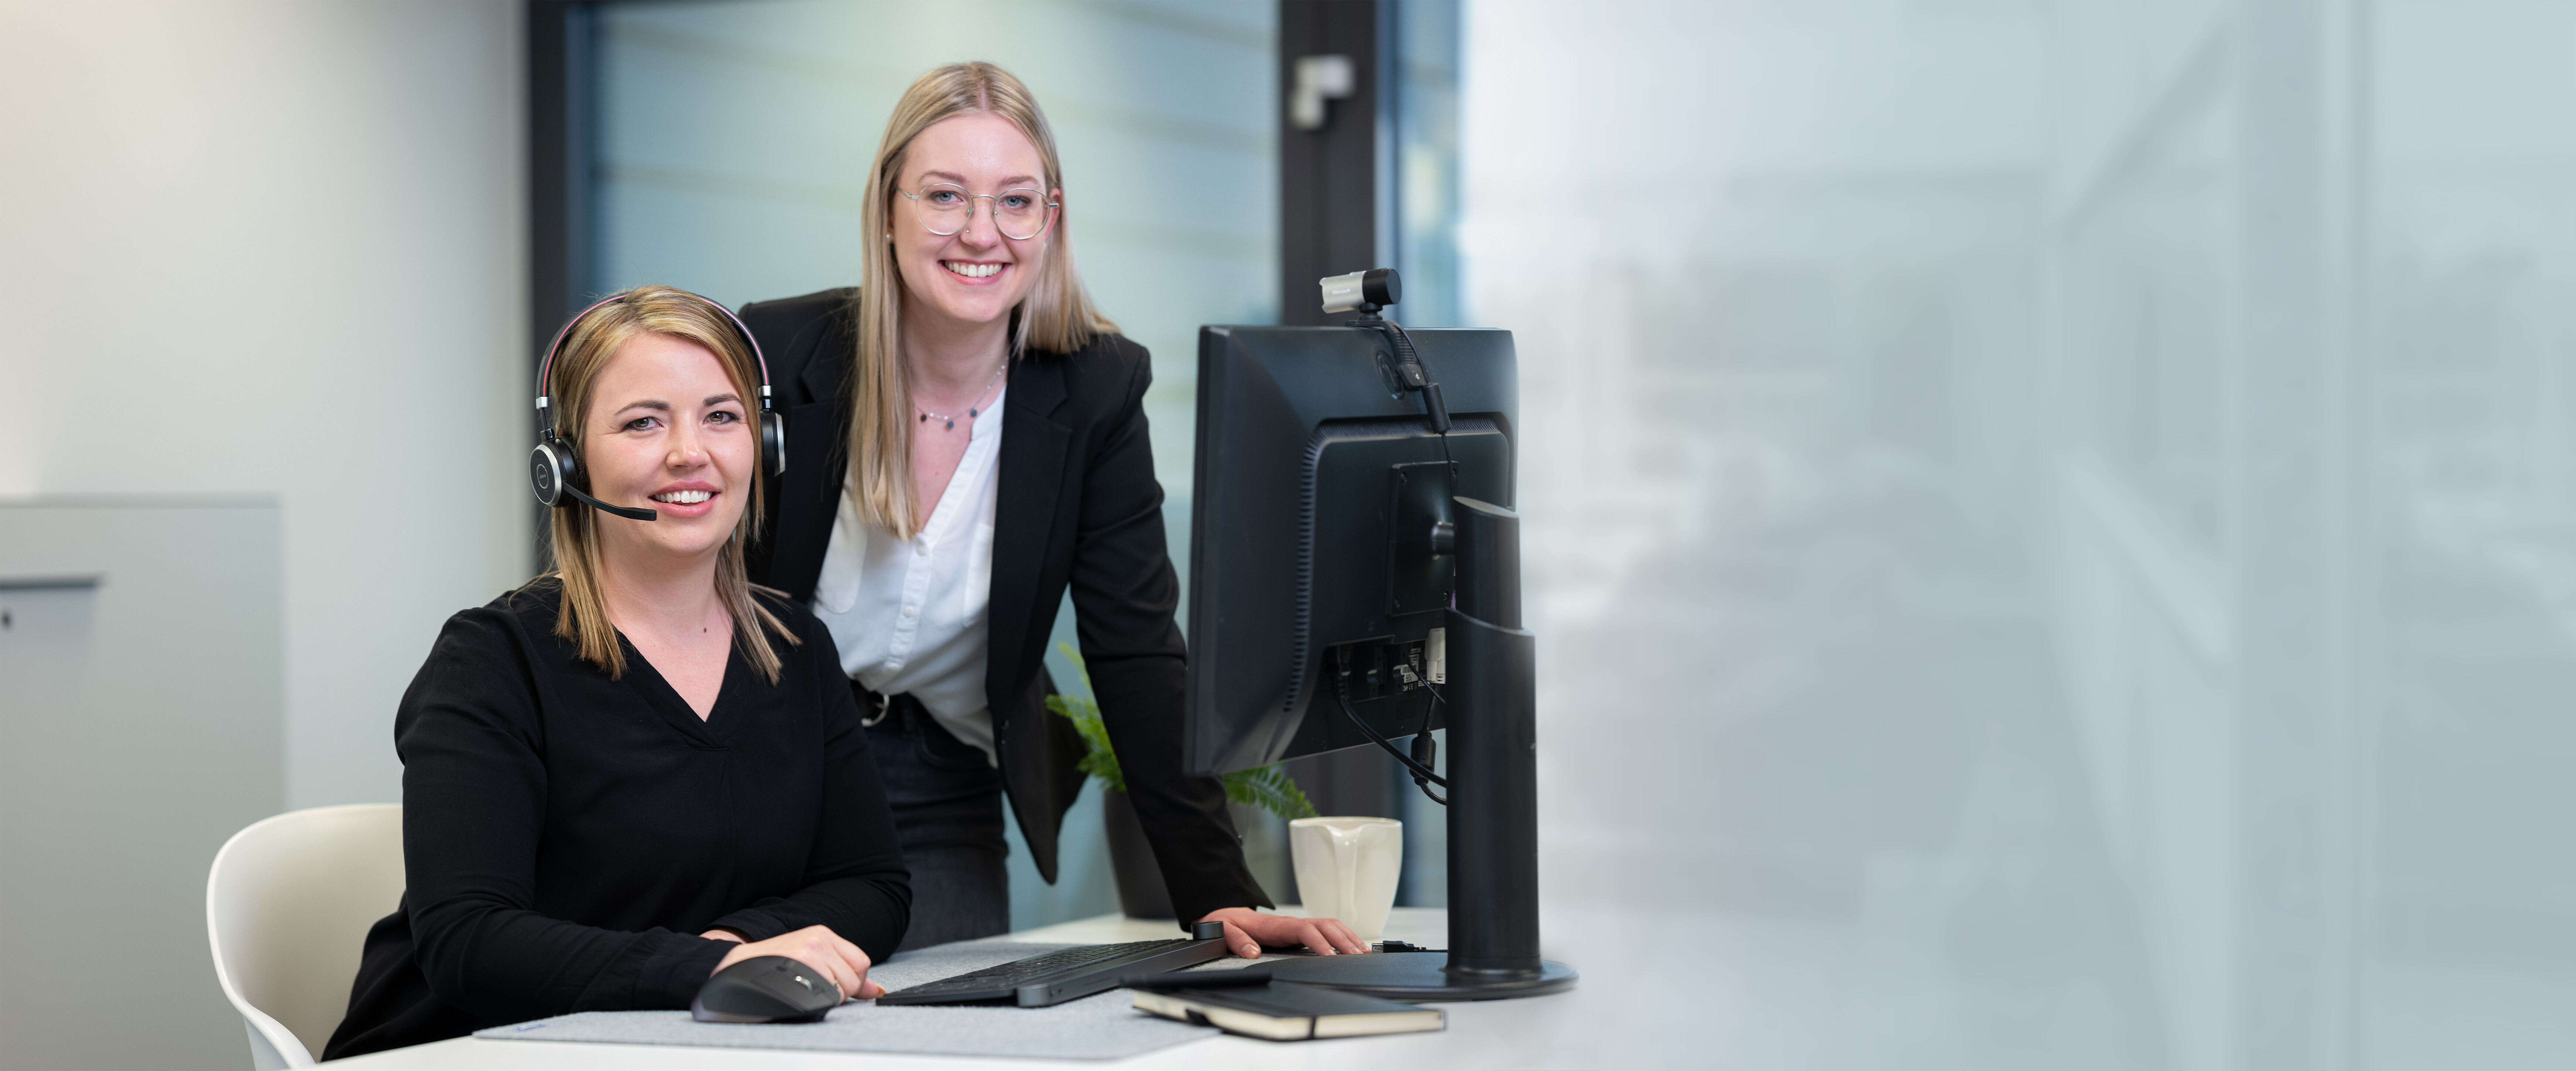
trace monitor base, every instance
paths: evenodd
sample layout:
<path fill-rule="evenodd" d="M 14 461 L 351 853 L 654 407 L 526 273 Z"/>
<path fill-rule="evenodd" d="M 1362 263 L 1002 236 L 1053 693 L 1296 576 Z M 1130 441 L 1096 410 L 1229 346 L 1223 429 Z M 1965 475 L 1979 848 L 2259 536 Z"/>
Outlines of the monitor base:
<path fill-rule="evenodd" d="M 1446 972 L 1447 955 L 1439 953 L 1396 952 L 1359 955 L 1318 956 L 1279 963 L 1271 972 L 1274 979 L 1349 991 L 1400 1001 L 1465 1001 L 1503 999 L 1545 995 L 1571 990 L 1579 976 L 1573 968 L 1553 961 L 1543 961 L 1540 976 L 1505 982 L 1459 981 Z"/>

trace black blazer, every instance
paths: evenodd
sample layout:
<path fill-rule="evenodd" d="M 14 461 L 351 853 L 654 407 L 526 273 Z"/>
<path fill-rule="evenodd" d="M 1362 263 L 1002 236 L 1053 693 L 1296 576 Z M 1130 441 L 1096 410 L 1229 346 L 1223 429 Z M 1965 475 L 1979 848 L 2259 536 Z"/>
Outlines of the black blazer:
<path fill-rule="evenodd" d="M 1075 767 L 1085 748 L 1069 722 L 1043 706 L 1052 686 L 1041 664 L 1059 604 L 1071 587 L 1084 658 L 1134 806 L 1183 924 L 1215 909 L 1270 904 L 1247 868 L 1217 779 L 1184 777 L 1180 768 L 1186 646 L 1174 618 L 1179 586 L 1170 560 L 1142 402 L 1151 375 L 1147 352 L 1122 336 L 1109 335 L 1072 354 L 1030 353 L 1015 359 L 1005 399 L 988 608 L 989 654 L 986 684 L 1005 789 L 1040 874 L 1056 880 L 1058 828 L 1086 776 Z M 845 483 L 851 408 L 844 385 L 855 354 L 855 290 L 844 288 L 746 306 L 741 312 L 766 354 L 775 402 L 788 423 L 787 471 L 766 488 L 763 535 L 750 551 L 750 576 L 807 604 L 812 599 Z"/>

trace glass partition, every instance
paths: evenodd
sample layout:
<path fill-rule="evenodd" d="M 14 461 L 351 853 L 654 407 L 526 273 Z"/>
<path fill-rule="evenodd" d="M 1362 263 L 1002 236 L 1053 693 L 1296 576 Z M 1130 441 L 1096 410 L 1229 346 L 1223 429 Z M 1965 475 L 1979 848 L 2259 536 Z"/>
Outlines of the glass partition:
<path fill-rule="evenodd" d="M 1176 562 L 1185 569 L 1193 450 L 1197 326 L 1206 323 L 1275 323 L 1278 218 L 1273 9 L 1268 5 L 1139 0 L 1079 5 L 1010 0 L 979 3 L 816 0 L 689 0 L 600 5 L 596 17 L 595 293 L 656 281 L 695 290 L 732 305 L 859 283 L 860 188 L 892 104 L 922 71 L 962 58 L 989 59 L 1029 83 L 1054 127 L 1066 169 L 1065 228 L 1094 297 L 1127 334 L 1153 352 L 1155 382 L 1146 405 Z M 1059 883 L 1040 882 L 1013 830 L 1013 925 L 1029 926 L 1116 910 L 1095 791 L 1067 818 Z M 1265 873 L 1285 874 L 1278 837 L 1264 825 L 1252 845 Z M 1070 664 L 1049 659 L 1059 686 L 1074 688 Z M 1059 618 L 1058 639 L 1072 641 L 1069 612 Z"/>
<path fill-rule="evenodd" d="M 2177 1068 L 2553 1067 L 2576 1058 L 2563 1008 L 2576 980 L 2576 778 L 2576 522 L 2576 125 L 2562 107 L 2576 10 L 2537 1 L 2044 0 L 2028 3 L 1471 4 L 1464 15 L 1461 260 L 1467 321 L 1516 330 L 1523 362 L 1530 613 L 1538 647 L 1548 952 L 1593 971 L 1686 953 L 1708 988 L 1637 1011 L 1713 1024 L 1704 1049 L 1597 1040 L 1596 1061 L 1813 1066 Z"/>

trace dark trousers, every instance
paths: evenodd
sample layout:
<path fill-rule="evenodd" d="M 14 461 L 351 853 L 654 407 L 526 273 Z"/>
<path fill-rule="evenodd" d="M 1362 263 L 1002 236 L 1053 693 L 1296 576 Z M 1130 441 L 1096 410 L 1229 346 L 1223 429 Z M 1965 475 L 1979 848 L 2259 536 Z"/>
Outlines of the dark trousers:
<path fill-rule="evenodd" d="M 868 729 L 870 745 L 885 787 L 901 846 L 911 874 L 912 899 L 910 924 L 900 951 L 1008 932 L 1009 917 L 1002 781 L 981 750 L 954 737 L 908 694 L 887 699 L 882 719 Z M 864 714 L 877 714 L 876 697 L 853 683 Z"/>

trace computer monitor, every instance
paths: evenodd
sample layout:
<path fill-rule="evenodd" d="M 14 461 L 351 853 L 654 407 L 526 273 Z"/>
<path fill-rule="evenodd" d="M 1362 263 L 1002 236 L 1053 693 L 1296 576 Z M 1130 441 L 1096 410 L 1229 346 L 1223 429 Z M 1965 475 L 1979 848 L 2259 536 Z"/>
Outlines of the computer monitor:
<path fill-rule="evenodd" d="M 1360 311 L 1346 327 L 1204 327 L 1201 332 L 1184 758 L 1191 773 L 1214 774 L 1352 746 L 1382 746 L 1447 724 L 1451 756 L 1445 778 L 1410 755 L 1417 777 L 1445 788 L 1450 938 L 1445 952 L 1316 957 L 1276 967 L 1272 977 L 1410 1000 L 1469 1000 L 1541 995 L 1571 987 L 1576 972 L 1539 957 L 1533 636 L 1521 627 L 1517 514 L 1512 513 L 1517 436 L 1516 358 L 1510 333 L 1492 330 L 1401 331 L 1375 316 L 1398 292 L 1392 271 L 1379 270 L 1322 280 L 1327 311 Z"/>
<path fill-rule="evenodd" d="M 1397 385 L 1388 334 L 1343 327 L 1208 327 L 1201 331 L 1188 625 L 1188 716 L 1184 733 L 1185 766 L 1194 774 L 1211 775 L 1372 742 L 1332 705 L 1339 689 L 1378 733 L 1392 740 L 1440 727 L 1431 689 L 1441 683 L 1452 564 L 1423 545 L 1455 494 L 1509 507 L 1513 502 L 1518 383 L 1512 335 L 1500 330 L 1410 330 L 1421 364 L 1443 392 L 1453 424 L 1444 442 L 1430 430 L 1420 398 Z"/>

